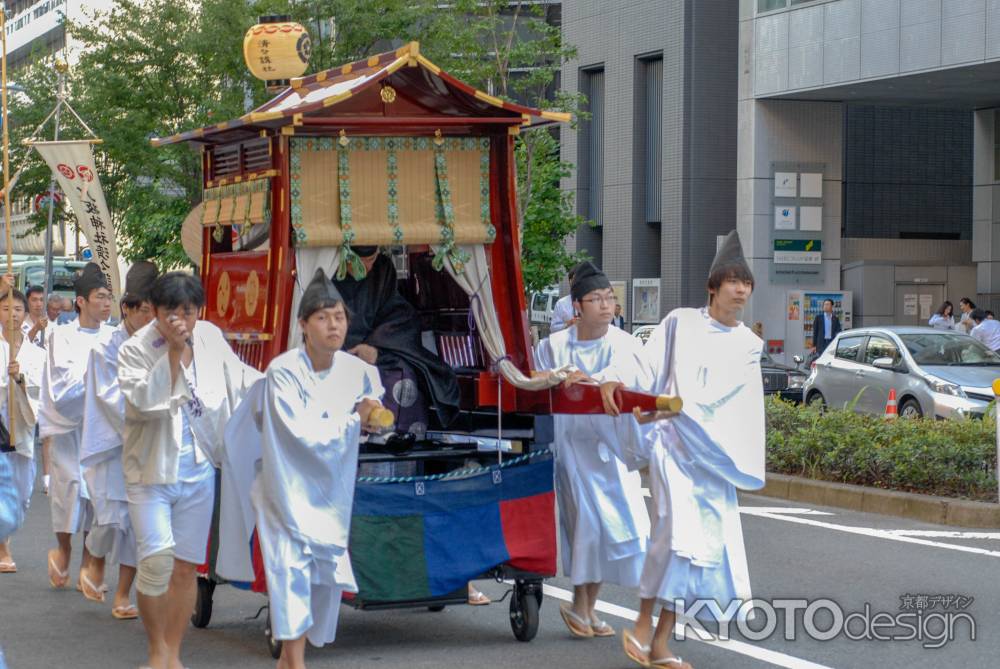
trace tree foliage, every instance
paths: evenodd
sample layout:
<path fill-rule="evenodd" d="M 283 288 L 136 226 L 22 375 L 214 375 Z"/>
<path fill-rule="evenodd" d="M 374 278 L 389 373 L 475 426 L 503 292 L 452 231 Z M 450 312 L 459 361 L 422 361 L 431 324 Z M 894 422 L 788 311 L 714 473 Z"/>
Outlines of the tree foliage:
<path fill-rule="evenodd" d="M 235 118 L 267 99 L 262 84 L 250 75 L 242 60 L 242 36 L 261 14 L 289 14 L 309 29 L 314 45 L 310 71 L 317 71 L 419 40 L 423 53 L 452 74 L 491 94 L 532 105 L 576 110 L 576 100 L 555 92 L 559 68 L 574 52 L 562 40 L 559 27 L 546 21 L 547 4 L 504 0 L 454 0 L 447 5 L 435 0 L 115 0 L 109 11 L 97 13 L 92 23 L 68 27 L 82 46 L 80 60 L 67 76 L 70 102 L 104 142 L 97 152 L 100 172 L 113 221 L 123 243 L 122 254 L 129 259 L 152 257 L 167 267 L 186 262 L 180 243 L 180 226 L 186 214 L 201 198 L 201 155 L 186 146 L 151 147 L 148 139 Z M 559 184 L 572 167 L 560 161 L 556 143 L 547 130 L 530 130 L 517 138 L 519 211 L 525 243 L 525 279 L 529 291 L 558 281 L 576 257 L 563 251 L 563 241 L 581 222 Z M 54 105 L 55 76 L 49 63 L 41 61 L 20 75 L 25 90 L 12 111 L 21 137 L 28 135 Z M 21 187 L 40 193 L 47 187 L 48 171 L 37 157 L 20 151 L 17 162 L 28 167 Z M 68 126 L 63 136 L 81 136 L 81 129 Z"/>

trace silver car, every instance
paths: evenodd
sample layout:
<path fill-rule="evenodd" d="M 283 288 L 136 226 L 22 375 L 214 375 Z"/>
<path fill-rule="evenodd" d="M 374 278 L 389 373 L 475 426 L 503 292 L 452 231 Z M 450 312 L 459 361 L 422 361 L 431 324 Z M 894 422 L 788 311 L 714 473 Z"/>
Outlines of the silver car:
<path fill-rule="evenodd" d="M 858 396 L 855 411 L 880 414 L 885 411 L 890 389 L 895 389 L 899 416 L 905 417 L 926 417 L 946 418 L 983 415 L 994 398 L 991 383 L 1000 376 L 1000 356 L 968 335 L 922 327 L 873 327 L 842 331 L 812 366 L 811 372 L 803 387 L 803 395 L 806 402 L 842 408 Z"/>

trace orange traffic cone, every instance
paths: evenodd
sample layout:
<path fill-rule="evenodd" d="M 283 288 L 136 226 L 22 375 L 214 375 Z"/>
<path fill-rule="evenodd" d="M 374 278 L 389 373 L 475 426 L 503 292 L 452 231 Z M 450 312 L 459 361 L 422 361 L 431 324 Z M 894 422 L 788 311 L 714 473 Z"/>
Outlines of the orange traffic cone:
<path fill-rule="evenodd" d="M 884 419 L 894 419 L 898 417 L 896 394 L 894 387 L 889 392 L 888 400 L 885 408 Z"/>

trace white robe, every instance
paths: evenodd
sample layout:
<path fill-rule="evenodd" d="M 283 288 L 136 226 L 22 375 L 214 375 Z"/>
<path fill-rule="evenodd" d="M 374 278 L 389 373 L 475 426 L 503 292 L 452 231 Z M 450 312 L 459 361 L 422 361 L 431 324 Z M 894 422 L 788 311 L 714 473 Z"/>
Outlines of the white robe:
<path fill-rule="evenodd" d="M 124 400 L 119 387 L 117 375 L 118 349 L 129 337 L 125 324 L 121 324 L 115 329 L 104 332 L 90 353 L 85 380 L 86 384 L 83 426 L 80 454 L 82 472 L 94 510 L 94 526 L 88 538 L 88 549 L 97 557 L 108 557 L 112 563 L 119 562 L 127 566 L 136 566 L 135 539 L 129 519 L 122 456 L 124 417 Z"/>
<path fill-rule="evenodd" d="M 47 359 L 43 377 L 39 413 L 40 433 L 42 437 L 51 436 L 49 492 L 54 532 L 73 533 L 88 528 L 92 512 L 87 489 L 80 466 L 80 449 L 85 391 L 84 380 L 91 350 L 102 336 L 106 337 L 113 328 L 103 323 L 97 328 L 90 330 L 81 329 L 78 319 L 61 326 L 56 326 L 48 336 L 46 349 Z"/>
<path fill-rule="evenodd" d="M 360 420 L 353 407 L 363 398 L 380 399 L 384 392 L 376 369 L 348 353 L 336 352 L 332 368 L 326 374 L 316 374 L 304 350 L 293 349 L 272 360 L 263 384 L 256 384 L 230 421 L 226 434 L 218 572 L 225 577 L 252 580 L 247 555 L 251 528 L 244 499 L 249 476 L 248 463 L 261 460 L 249 494 L 265 566 L 271 607 L 272 634 L 278 639 L 294 639 L 306 634 L 311 644 L 319 646 L 334 641 L 341 593 L 358 591 L 347 550 L 358 458 Z M 260 433 L 255 444 L 253 435 L 259 424 Z"/>
<path fill-rule="evenodd" d="M 635 421 L 630 421 L 630 447 L 643 452 L 650 458 L 650 487 L 654 506 L 653 530 L 640 585 L 640 598 L 657 598 L 663 606 L 674 611 L 681 609 L 709 621 L 734 618 L 740 603 L 752 599 L 736 489 L 758 489 L 764 485 L 765 428 L 760 358 L 762 341 L 743 324 L 730 328 L 710 319 L 706 309 L 676 309 L 653 331 L 643 351 L 653 377 L 653 385 L 639 389 L 656 394 L 679 395 L 685 404 L 680 417 L 657 423 L 655 430 L 642 436 Z M 693 608 L 697 599 L 715 599 L 716 607 Z"/>
<path fill-rule="evenodd" d="M 15 451 L 9 455 L 14 477 L 14 482 L 23 511 L 27 511 L 33 490 L 36 467 L 34 452 L 34 444 L 36 420 L 41 380 L 45 362 L 44 350 L 24 339 L 17 353 L 17 360 L 24 378 L 23 384 L 14 384 L 14 399 L 17 409 L 15 415 L 13 439 Z M 10 429 L 9 396 L 9 375 L 2 372 L 0 382 L 0 405 L 5 426 Z M 6 370 L 8 366 L 9 347 L 6 342 L 0 342 L 0 369 Z"/>
<path fill-rule="evenodd" d="M 606 582 L 632 588 L 638 585 L 650 530 L 649 518 L 645 507 L 639 472 L 629 470 L 626 460 L 633 469 L 645 464 L 627 457 L 614 424 L 631 420 L 627 417 L 615 419 L 605 415 L 555 415 L 555 473 L 561 525 L 563 568 L 574 585 Z M 538 369 L 549 370 L 572 365 L 594 378 L 611 366 L 620 380 L 630 386 L 644 386 L 650 383 L 642 357 L 642 341 L 612 326 L 603 337 L 593 340 L 577 340 L 577 326 L 571 326 L 540 342 L 536 351 Z"/>
<path fill-rule="evenodd" d="M 555 333 L 563 330 L 567 328 L 567 322 L 573 319 L 574 315 L 571 295 L 567 295 L 558 299 L 553 307 L 553 310 L 550 322 L 550 333 Z"/>

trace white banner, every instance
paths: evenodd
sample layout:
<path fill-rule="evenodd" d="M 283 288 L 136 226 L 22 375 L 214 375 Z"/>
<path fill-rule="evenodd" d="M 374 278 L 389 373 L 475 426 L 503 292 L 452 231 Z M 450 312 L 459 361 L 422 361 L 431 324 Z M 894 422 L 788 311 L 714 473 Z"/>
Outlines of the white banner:
<path fill-rule="evenodd" d="M 121 295 L 121 283 L 115 233 L 95 165 L 91 142 L 87 140 L 77 141 L 37 141 L 32 144 L 52 170 L 68 200 L 79 225 L 93 253 L 93 262 L 97 263 L 108 278 L 115 300 L 115 311 Z"/>

